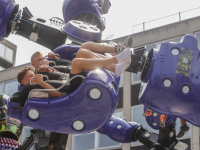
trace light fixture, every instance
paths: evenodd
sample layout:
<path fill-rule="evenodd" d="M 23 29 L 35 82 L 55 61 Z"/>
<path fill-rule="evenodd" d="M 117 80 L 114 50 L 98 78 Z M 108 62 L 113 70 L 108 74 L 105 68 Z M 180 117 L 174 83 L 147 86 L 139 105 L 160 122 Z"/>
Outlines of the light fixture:
<path fill-rule="evenodd" d="M 163 83 L 163 85 L 167 88 L 169 88 L 172 84 L 171 80 L 167 79 L 165 79 Z"/>
<path fill-rule="evenodd" d="M 119 124 L 118 126 L 117 124 L 117 128 L 120 129 L 123 127 Z"/>
<path fill-rule="evenodd" d="M 84 122 L 80 120 L 75 120 L 73 123 L 73 128 L 78 131 L 83 130 L 83 129 L 85 126 Z"/>
<path fill-rule="evenodd" d="M 30 109 L 28 112 L 28 114 L 29 118 L 33 120 L 37 120 L 39 117 L 39 112 L 35 109 Z"/>
<path fill-rule="evenodd" d="M 184 94 L 188 94 L 190 91 L 190 90 L 189 86 L 183 86 L 182 91 Z"/>
<path fill-rule="evenodd" d="M 101 91 L 97 88 L 92 88 L 89 92 L 89 97 L 94 100 L 99 99 L 101 95 Z"/>
<path fill-rule="evenodd" d="M 174 56 L 179 55 L 180 52 L 179 51 L 177 48 L 173 48 L 171 51 L 172 55 L 176 55 Z"/>

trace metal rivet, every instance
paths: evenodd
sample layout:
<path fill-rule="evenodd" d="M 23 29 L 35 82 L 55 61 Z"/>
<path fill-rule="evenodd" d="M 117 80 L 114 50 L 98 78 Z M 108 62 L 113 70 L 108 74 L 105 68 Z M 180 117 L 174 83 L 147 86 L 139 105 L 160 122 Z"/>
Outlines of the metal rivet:
<path fill-rule="evenodd" d="M 169 88 L 172 84 L 171 80 L 167 79 L 165 79 L 163 83 L 163 85 L 167 88 Z"/>
<path fill-rule="evenodd" d="M 153 126 L 157 126 L 157 123 L 153 123 Z"/>
<path fill-rule="evenodd" d="M 184 94 L 188 94 L 190 91 L 190 90 L 189 86 L 183 86 L 182 91 Z"/>
<path fill-rule="evenodd" d="M 113 124 L 115 122 L 112 120 L 108 123 Z"/>
<path fill-rule="evenodd" d="M 180 53 L 178 49 L 175 48 L 171 50 L 172 55 L 179 55 L 179 53 Z"/>
<path fill-rule="evenodd" d="M 156 117 L 159 115 L 157 113 L 153 113 L 153 116 Z"/>
<path fill-rule="evenodd" d="M 123 127 L 121 125 L 117 125 L 117 128 L 120 129 Z"/>

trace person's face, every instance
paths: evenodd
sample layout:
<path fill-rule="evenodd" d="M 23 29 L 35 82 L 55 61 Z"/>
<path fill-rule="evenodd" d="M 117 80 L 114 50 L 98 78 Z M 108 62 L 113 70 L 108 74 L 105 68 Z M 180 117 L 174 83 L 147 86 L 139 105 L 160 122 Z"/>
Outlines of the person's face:
<path fill-rule="evenodd" d="M 36 68 L 37 70 L 39 66 L 42 61 L 45 60 L 45 57 L 41 56 L 42 55 L 38 55 L 33 58 L 32 66 Z"/>
<path fill-rule="evenodd" d="M 35 77 L 35 75 L 33 71 L 32 70 L 28 70 L 25 75 L 22 81 L 21 80 L 21 84 L 23 84 L 25 86 L 30 85 L 30 79 L 33 77 Z M 32 79 L 32 83 L 35 83 L 35 79 Z"/>

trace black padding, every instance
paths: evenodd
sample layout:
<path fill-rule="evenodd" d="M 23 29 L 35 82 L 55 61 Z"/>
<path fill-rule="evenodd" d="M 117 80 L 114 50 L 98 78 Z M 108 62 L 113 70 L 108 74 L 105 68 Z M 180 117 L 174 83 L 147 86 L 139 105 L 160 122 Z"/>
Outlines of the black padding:
<path fill-rule="evenodd" d="M 71 64 L 71 60 L 65 59 L 60 59 L 55 61 L 56 65 L 56 66 L 61 65 L 66 66 L 70 66 Z"/>
<path fill-rule="evenodd" d="M 71 69 L 71 67 L 67 66 L 63 66 L 59 65 L 61 66 L 54 66 L 53 68 L 60 72 L 66 73 L 70 73 Z"/>
<path fill-rule="evenodd" d="M 19 96 L 18 102 L 20 103 L 20 106 L 24 106 L 25 103 L 28 97 L 30 91 L 34 89 L 43 89 L 40 85 L 36 84 L 34 85 L 29 85 L 24 87 Z M 50 82 L 46 82 L 51 85 L 55 88 L 58 88 L 64 84 L 59 81 L 48 81 Z M 69 93 L 70 89 L 69 91 L 70 87 L 69 86 L 71 85 L 66 85 L 59 91 Z"/>
<path fill-rule="evenodd" d="M 59 72 L 49 73 L 39 72 L 38 70 L 37 74 L 41 74 L 46 75 L 48 76 L 49 80 L 60 80 L 61 78 L 62 75 L 63 77 L 63 73 Z M 45 77 L 43 77 L 44 82 L 46 80 L 48 79 Z"/>
<path fill-rule="evenodd" d="M 17 92 L 15 93 L 14 93 L 10 99 L 11 102 L 19 102 L 19 96 L 21 92 Z"/>

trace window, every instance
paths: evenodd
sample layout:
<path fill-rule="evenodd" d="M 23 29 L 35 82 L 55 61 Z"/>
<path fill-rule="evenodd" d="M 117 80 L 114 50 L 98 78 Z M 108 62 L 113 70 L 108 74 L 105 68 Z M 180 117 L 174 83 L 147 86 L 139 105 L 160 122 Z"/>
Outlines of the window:
<path fill-rule="evenodd" d="M 73 150 L 82 150 L 93 149 L 96 147 L 94 146 L 95 140 L 94 142 L 95 138 L 95 134 L 93 131 L 92 133 L 81 135 L 74 135 L 73 142 Z"/>
<path fill-rule="evenodd" d="M 0 93 L 2 93 L 2 84 L 0 84 Z"/>
<path fill-rule="evenodd" d="M 6 51 L 5 58 L 11 62 L 13 62 L 13 50 L 8 47 L 6 47 Z"/>
<path fill-rule="evenodd" d="M 157 48 L 157 46 L 155 42 L 154 44 L 152 44 L 146 45 L 146 50 L 149 51 L 153 48 Z"/>
<path fill-rule="evenodd" d="M 13 62 L 13 59 L 14 51 L 10 48 L 0 43 L 0 56 L 10 61 L 11 62 Z"/>
<path fill-rule="evenodd" d="M 119 87 L 123 87 L 123 72 L 120 76 Z"/>
<path fill-rule="evenodd" d="M 120 147 L 121 143 L 115 141 L 109 138 L 107 135 L 99 134 L 99 148 L 106 147 L 116 146 L 119 145 Z M 114 114 L 112 114 L 116 117 L 123 118 L 123 115 L 122 110 L 116 110 Z"/>
<path fill-rule="evenodd" d="M 5 82 L 4 85 L 5 83 L 4 88 L 5 86 L 3 93 L 11 97 L 14 93 L 18 91 L 18 84 L 17 80 L 12 80 L 14 81 Z"/>
<path fill-rule="evenodd" d="M 5 49 L 6 45 L 5 47 L 4 45 L 0 43 L 0 56 L 3 57 L 4 57 L 5 53 Z"/>
<path fill-rule="evenodd" d="M 22 142 L 24 142 L 27 136 L 28 138 L 31 134 L 30 130 L 34 129 L 33 128 L 28 126 L 24 126 L 22 132 Z M 33 150 L 33 145 L 32 147 L 28 150 Z"/>
<path fill-rule="evenodd" d="M 132 73 L 131 77 L 132 75 L 132 85 L 135 84 L 137 84 L 141 82 L 140 77 L 140 76 L 134 73 Z"/>
<path fill-rule="evenodd" d="M 90 133 L 81 135 L 73 135 L 72 144 L 72 149 L 75 150 L 80 150 L 97 149 L 112 147 L 121 146 L 121 143 L 115 141 L 111 139 L 106 135 L 101 134 L 95 131 L 95 132 Z M 117 117 L 123 118 L 123 113 L 121 109 L 120 110 L 116 110 L 113 115 Z"/>
<path fill-rule="evenodd" d="M 0 71 L 4 70 L 6 68 L 4 68 L 0 66 Z"/>
<path fill-rule="evenodd" d="M 200 32 L 196 32 L 198 33 L 195 33 L 195 36 L 198 40 L 198 48 L 200 51 Z"/>
<path fill-rule="evenodd" d="M 133 106 L 132 109 L 132 121 L 139 123 L 145 128 L 148 130 L 152 131 L 156 133 L 158 133 L 158 130 L 155 130 L 150 127 L 147 123 L 145 117 L 141 115 L 144 113 L 143 108 L 144 110 L 144 106 L 143 105 L 139 105 L 137 106 Z M 181 119 L 177 118 L 176 123 L 176 133 L 178 133 L 180 129 L 180 120 Z M 135 145 L 142 144 L 138 142 L 140 141 L 135 141 L 137 142 L 132 142 L 132 145 Z M 185 137 L 189 136 L 189 134 L 190 130 L 187 132 L 186 132 L 183 138 L 187 138 Z"/>

